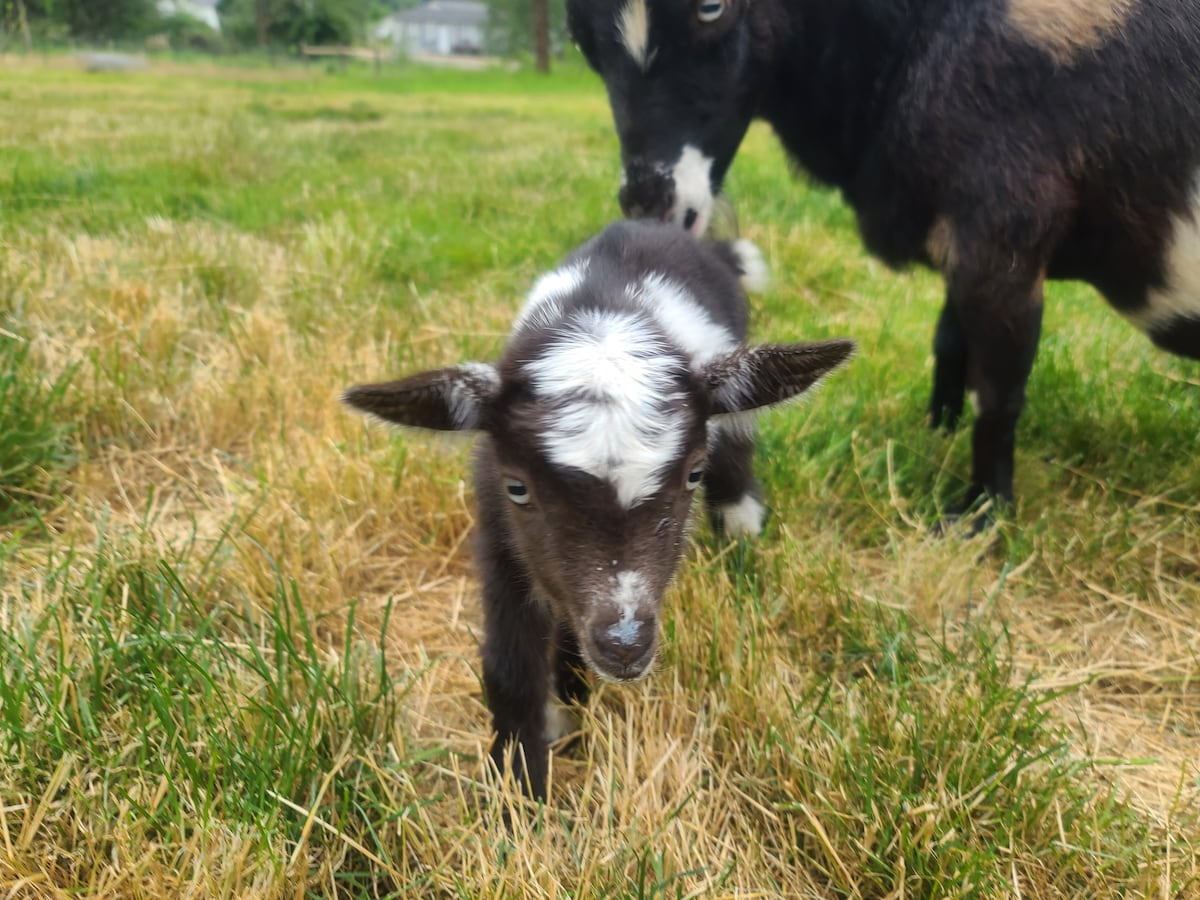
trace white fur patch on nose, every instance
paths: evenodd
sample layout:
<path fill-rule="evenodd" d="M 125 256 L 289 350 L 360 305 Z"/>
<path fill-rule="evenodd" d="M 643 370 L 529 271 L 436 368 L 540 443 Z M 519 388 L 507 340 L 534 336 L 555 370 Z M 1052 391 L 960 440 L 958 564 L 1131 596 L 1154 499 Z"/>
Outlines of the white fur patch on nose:
<path fill-rule="evenodd" d="M 640 626 L 637 616 L 638 609 L 644 606 L 649 598 L 648 586 L 644 577 L 639 573 L 631 571 L 619 572 L 614 581 L 615 590 L 611 599 L 618 609 L 620 619 L 607 629 L 607 636 L 616 642 L 627 645 L 632 643 L 637 639 Z"/>
<path fill-rule="evenodd" d="M 695 220 L 689 230 L 697 236 L 703 235 L 711 221 L 714 201 L 711 185 L 711 172 L 714 159 L 705 155 L 697 148 L 689 144 L 684 146 L 679 158 L 670 170 L 675 184 L 676 201 L 670 213 L 670 219 L 683 226 L 689 211 L 695 213 Z"/>

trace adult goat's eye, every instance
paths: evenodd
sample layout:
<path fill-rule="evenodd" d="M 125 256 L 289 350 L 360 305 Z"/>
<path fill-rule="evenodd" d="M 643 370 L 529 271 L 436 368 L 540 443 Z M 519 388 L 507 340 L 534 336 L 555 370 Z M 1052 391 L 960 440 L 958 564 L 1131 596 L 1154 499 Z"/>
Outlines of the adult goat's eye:
<path fill-rule="evenodd" d="M 727 9 L 729 4 L 729 0 L 701 0 L 697 9 L 697 18 L 704 23 L 710 23 L 719 19 Z"/>
<path fill-rule="evenodd" d="M 689 472 L 686 484 L 688 490 L 695 490 L 701 483 L 703 478 L 704 468 L 702 463 L 692 468 Z"/>
<path fill-rule="evenodd" d="M 519 505 L 525 505 L 529 503 L 530 499 L 530 495 L 527 487 L 523 481 L 513 478 L 505 478 L 504 481 L 506 491 L 511 501 Z"/>

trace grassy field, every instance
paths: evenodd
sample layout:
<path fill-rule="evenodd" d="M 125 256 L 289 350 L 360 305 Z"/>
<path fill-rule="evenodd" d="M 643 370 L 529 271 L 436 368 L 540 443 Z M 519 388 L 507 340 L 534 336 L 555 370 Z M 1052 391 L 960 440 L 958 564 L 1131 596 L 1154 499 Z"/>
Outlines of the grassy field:
<path fill-rule="evenodd" d="M 932 435 L 923 424 L 940 283 L 927 273 L 892 274 L 865 256 L 839 198 L 796 181 L 767 130 L 753 129 L 729 180 L 743 234 L 763 247 L 776 277 L 754 306 L 756 336 L 769 341 L 851 335 L 859 356 L 808 403 L 766 416 L 759 462 L 774 517 L 758 544 L 721 544 L 702 523 L 668 604 L 662 653 L 652 678 L 631 687 L 602 686 L 583 714 L 583 740 L 553 756 L 551 800 L 505 831 L 496 804 L 521 801 L 487 778 L 488 719 L 477 665 L 480 611 L 466 544 L 472 519 L 464 443 L 384 432 L 338 407 L 342 387 L 467 358 L 493 358 L 532 279 L 616 214 L 617 151 L 601 86 L 585 72 L 481 74 L 158 64 L 136 75 L 85 76 L 69 60 L 0 59 L 0 780 L 0 894 L 10 897 L 1200 897 L 1200 367 L 1161 355 L 1086 288 L 1056 285 L 1020 431 L 1015 519 L 982 538 L 931 536 L 938 506 L 968 474 L 968 437 Z"/>

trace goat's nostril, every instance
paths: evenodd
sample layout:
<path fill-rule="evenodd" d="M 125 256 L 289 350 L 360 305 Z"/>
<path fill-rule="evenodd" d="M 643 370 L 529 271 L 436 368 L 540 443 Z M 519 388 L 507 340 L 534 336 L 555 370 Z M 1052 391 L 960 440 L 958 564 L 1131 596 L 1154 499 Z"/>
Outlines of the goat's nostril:
<path fill-rule="evenodd" d="M 696 210 L 688 208 L 683 221 L 683 226 L 687 231 L 691 231 L 693 227 L 696 223 L 698 218 L 698 214 Z"/>
<path fill-rule="evenodd" d="M 592 638 L 596 648 L 605 662 L 622 669 L 628 669 L 644 659 L 653 641 L 653 627 L 647 623 L 634 621 L 593 628 Z"/>

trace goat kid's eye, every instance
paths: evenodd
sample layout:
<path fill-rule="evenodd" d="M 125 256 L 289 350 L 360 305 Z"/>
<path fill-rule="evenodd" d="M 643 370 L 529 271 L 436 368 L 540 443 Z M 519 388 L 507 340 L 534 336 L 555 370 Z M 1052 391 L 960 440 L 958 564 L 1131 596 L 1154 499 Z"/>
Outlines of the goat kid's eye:
<path fill-rule="evenodd" d="M 505 478 L 504 483 L 509 499 L 516 504 L 521 505 L 527 505 L 530 501 L 530 495 L 527 487 L 523 481 L 513 478 Z"/>
<path fill-rule="evenodd" d="M 709 23 L 714 22 L 720 18 L 728 8 L 729 0 L 701 0 L 697 9 L 697 17 L 701 23 Z"/>
<path fill-rule="evenodd" d="M 695 490 L 701 483 L 703 478 L 704 468 L 703 463 L 692 468 L 688 475 L 686 485 L 688 490 Z"/>

